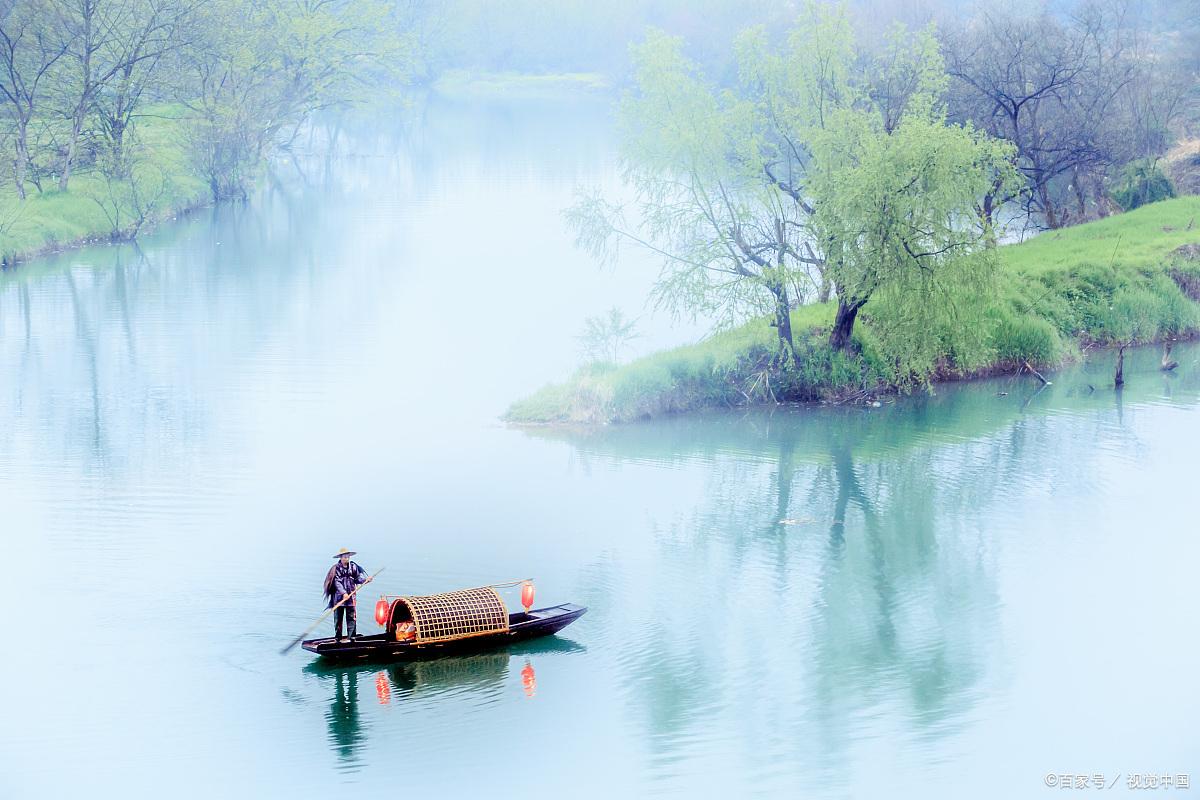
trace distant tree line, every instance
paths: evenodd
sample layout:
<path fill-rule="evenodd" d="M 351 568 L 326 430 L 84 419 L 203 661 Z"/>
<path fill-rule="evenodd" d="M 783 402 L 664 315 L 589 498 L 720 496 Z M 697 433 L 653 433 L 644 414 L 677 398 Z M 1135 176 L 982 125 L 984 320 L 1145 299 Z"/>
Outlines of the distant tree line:
<path fill-rule="evenodd" d="M 949 80 L 945 99 L 950 120 L 969 123 L 1017 147 L 1017 166 L 1026 181 L 1010 194 L 989 193 L 982 200 L 984 213 L 1020 213 L 1033 228 L 1055 228 L 1116 212 L 1172 192 L 1159 161 L 1182 131 L 1200 129 L 1200 7 L 1192 0 L 1016 0 L 1004 3 L 939 0 L 915 3 L 892 0 L 846 0 L 844 6 L 858 35 L 856 60 L 871 61 L 888 45 L 890 28 L 898 22 L 915 31 L 933 23 Z M 789 0 L 614 0 L 610 3 L 558 0 L 405 0 L 414 30 L 422 31 L 422 70 L 429 78 L 450 67 L 531 72 L 600 71 L 623 83 L 631 78 L 628 42 L 642 40 L 648 26 L 682 39 L 688 57 L 717 88 L 737 89 L 739 67 L 733 43 L 741 30 L 763 25 L 768 46 L 780 46 L 803 15 L 803 3 Z"/>
<path fill-rule="evenodd" d="M 9 0 L 0 3 L 0 146 L 7 155 L 0 164 L 0 180 L 22 200 L 32 192 L 67 190 L 80 170 L 100 172 L 107 180 L 130 181 L 140 152 L 139 121 L 155 115 L 179 118 L 191 166 L 207 181 L 214 199 L 243 195 L 269 151 L 287 141 L 312 112 L 352 101 L 371 86 L 384 86 L 404 79 L 411 69 L 414 43 L 399 8 L 370 0 Z"/>
<path fill-rule="evenodd" d="M 618 82 L 630 81 L 629 42 L 642 39 L 648 24 L 680 38 L 712 91 L 737 90 L 743 68 L 734 43 L 740 31 L 761 24 L 763 47 L 778 48 L 804 18 L 798 3 L 782 0 L 431 0 L 0 0 L 0 185 L 16 196 L 68 187 L 81 169 L 117 181 L 131 181 L 142 149 L 138 121 L 165 114 L 182 121 L 189 158 L 216 198 L 243 195 L 271 149 L 287 143 L 310 113 L 456 68 L 533 72 L 602 71 Z M 985 193 L 979 203 L 984 216 L 1019 213 L 1035 227 L 1059 227 L 1159 198 L 1174 191 L 1159 161 L 1178 137 L 1200 124 L 1200 16 L 1189 0 L 1065 0 L 1001 4 L 938 0 L 917 4 L 880 0 L 848 0 L 846 7 L 857 34 L 854 69 L 875 69 L 880 82 L 870 90 L 884 108 L 906 87 L 889 84 L 890 25 L 899 19 L 915 31 L 932 22 L 948 82 L 942 96 L 949 121 L 970 124 L 1014 146 L 1021 185 Z"/>

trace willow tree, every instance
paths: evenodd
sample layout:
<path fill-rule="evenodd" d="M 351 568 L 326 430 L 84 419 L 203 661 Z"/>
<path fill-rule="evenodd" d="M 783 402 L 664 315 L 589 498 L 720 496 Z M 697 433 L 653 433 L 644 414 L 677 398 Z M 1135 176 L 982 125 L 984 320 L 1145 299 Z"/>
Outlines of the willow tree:
<path fill-rule="evenodd" d="M 943 100 L 948 80 L 932 29 L 914 33 L 898 27 L 883 46 L 869 53 L 858 47 L 844 9 L 810 3 L 782 47 L 775 46 L 765 29 L 750 29 L 737 42 L 738 79 L 734 88 L 718 89 L 683 55 L 680 41 L 656 32 L 635 49 L 635 88 L 621 107 L 622 149 L 627 178 L 635 190 L 636 223 L 628 223 L 624 207 L 590 196 L 570 211 L 582 243 L 611 257 L 614 243 L 630 240 L 663 256 L 664 269 L 655 291 L 660 304 L 693 312 L 770 313 L 784 351 L 795 355 L 789 321 L 792 305 L 836 295 L 837 309 L 829 340 L 833 350 L 850 351 L 856 319 L 871 300 L 884 352 L 900 376 L 930 370 L 949 326 L 980 333 L 983 325 L 969 326 L 962 315 L 982 305 L 976 301 L 993 269 L 991 224 L 975 212 L 981 196 L 1017 180 L 1010 147 L 969 127 L 948 124 Z"/>
<path fill-rule="evenodd" d="M 60 6 L 51 0 L 32 0 L 21 3 L 0 5 L 0 106 L 3 110 L 0 120 L 11 126 L 14 149 L 13 176 L 18 196 L 23 201 L 26 197 L 25 181 L 29 179 L 33 160 L 31 137 L 32 129 L 58 73 L 62 71 L 63 60 L 72 44 L 72 33 L 62 24 Z M 41 186 L 36 171 L 32 178 L 40 192 Z"/>
<path fill-rule="evenodd" d="M 645 248 L 662 257 L 662 272 L 653 292 L 657 305 L 676 313 L 712 315 L 727 323 L 746 315 L 769 314 L 778 336 L 781 356 L 795 358 L 790 313 L 795 304 L 813 298 L 819 286 L 813 270 L 822 262 L 806 245 L 805 210 L 777 183 L 763 179 L 768 168 L 754 103 L 730 90 L 722 91 L 706 81 L 695 64 L 683 55 L 681 40 L 655 31 L 633 50 L 635 86 L 620 106 L 621 149 L 626 179 L 635 193 L 631 204 L 619 204 L 588 194 L 567 212 L 581 244 L 603 258 L 615 257 L 623 241 Z"/>
<path fill-rule="evenodd" d="M 810 210 L 805 230 L 837 297 L 837 307 L 829 341 L 834 350 L 849 351 L 858 314 L 871 302 L 884 352 L 901 373 L 926 367 L 936 360 L 939 334 L 951 323 L 961 334 L 982 333 L 982 324 L 967 324 L 966 313 L 981 308 L 978 298 L 994 268 L 990 223 L 975 212 L 980 198 L 997 186 L 1008 187 L 1018 182 L 1011 147 L 967 126 L 948 124 L 943 100 L 948 80 L 933 29 L 911 32 L 897 26 L 876 50 L 864 52 L 857 46 L 845 10 L 811 3 L 781 53 L 771 54 L 762 32 L 742 43 L 743 80 L 754 90 L 764 123 L 769 177 Z"/>
<path fill-rule="evenodd" d="M 817 203 L 812 227 L 820 239 L 839 300 L 829 344 L 840 351 L 850 348 L 852 330 L 860 312 L 867 309 L 884 350 L 901 376 L 928 371 L 946 352 L 949 334 L 958 350 L 978 352 L 984 341 L 985 321 L 981 315 L 997 264 L 991 229 L 971 216 L 975 203 L 998 179 L 1008 183 L 1009 148 L 977 131 L 943 125 L 936 112 L 909 115 L 890 133 L 884 133 L 876 116 L 847 111 L 840 113 L 812 144 L 819 160 L 809 185 Z"/>

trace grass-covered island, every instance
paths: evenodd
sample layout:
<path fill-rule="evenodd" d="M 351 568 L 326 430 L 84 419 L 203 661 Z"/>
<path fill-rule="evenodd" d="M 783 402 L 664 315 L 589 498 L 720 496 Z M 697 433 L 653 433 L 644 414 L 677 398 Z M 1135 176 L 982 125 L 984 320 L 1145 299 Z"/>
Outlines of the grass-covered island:
<path fill-rule="evenodd" d="M 1021 244 L 1000 247 L 1001 267 L 991 291 L 982 294 L 983 346 L 967 357 L 955 357 L 956 330 L 946 331 L 944 352 L 929 380 L 945 380 L 1019 370 L 1027 364 L 1040 369 L 1067 363 L 1093 347 L 1118 347 L 1192 337 L 1200 333 L 1200 197 L 1191 196 L 1157 203 L 1091 223 L 1045 233 Z M 836 303 L 805 305 L 790 312 L 798 359 L 778 359 L 778 338 L 770 317 L 763 317 L 689 345 L 644 357 L 624 365 L 596 364 L 581 369 L 564 383 L 549 385 L 510 406 L 505 419 L 517 423 L 605 423 L 705 408 L 787 400 L 810 401 L 852 399 L 898 389 L 893 372 L 879 357 L 870 304 L 865 306 L 854 331 L 853 355 L 836 352 L 828 344 Z"/>
<path fill-rule="evenodd" d="M 617 113 L 624 196 L 583 190 L 566 215 L 580 246 L 610 263 L 624 246 L 651 253 L 662 265 L 653 296 L 658 308 L 730 323 L 707 341 L 623 364 L 594 365 L 513 405 L 506 416 L 513 422 L 609 422 L 693 409 L 785 400 L 849 400 L 926 386 L 933 381 L 1062 363 L 1095 346 L 1115 346 L 1114 384 L 1121 385 L 1124 350 L 1128 345 L 1195 335 L 1200 329 L 1197 201 L 1174 199 L 1176 188 L 1157 165 L 1165 144 L 1186 131 L 1184 123 L 1152 142 L 1136 133 L 1140 114 L 1101 117 L 1111 136 L 1101 154 L 1075 128 L 1090 112 L 1064 107 L 1036 109 L 1040 97 L 1064 97 L 1041 55 L 1030 60 L 1024 45 L 995 49 L 986 24 L 945 37 L 935 28 L 895 27 L 881 38 L 865 32 L 842 4 L 802 3 L 785 38 L 756 26 L 738 33 L 722 70 L 697 60 L 681 38 L 656 30 L 631 48 L 632 75 Z M 1001 247 L 1008 229 L 1019 226 L 1047 230 L 1028 244 Z M 1042 36 L 1046 19 L 1021 24 L 1016 43 Z M 1106 72 L 1098 68 L 1080 89 L 1104 85 Z M 616 313 L 605 336 L 615 341 L 622 333 Z M 604 327 L 589 319 L 585 342 Z M 1075 35 L 1063 29 L 1052 35 L 1065 41 Z"/>

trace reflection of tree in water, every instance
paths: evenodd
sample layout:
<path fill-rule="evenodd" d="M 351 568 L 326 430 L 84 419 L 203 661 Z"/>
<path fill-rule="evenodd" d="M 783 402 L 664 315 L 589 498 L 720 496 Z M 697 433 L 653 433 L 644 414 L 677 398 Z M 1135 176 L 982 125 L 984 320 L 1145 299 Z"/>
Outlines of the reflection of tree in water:
<path fill-rule="evenodd" d="M 963 516 L 970 517 L 956 493 L 966 483 L 938 478 L 948 473 L 941 449 L 923 447 L 871 464 L 855 464 L 852 441 L 832 442 L 828 466 L 818 469 L 832 478 L 810 492 L 803 502 L 814 518 L 828 520 L 828 547 L 816 576 L 811 619 L 805 633 L 811 680 L 808 691 L 821 741 L 830 749 L 839 749 L 857 734 L 851 715 L 882 705 L 904 716 L 913 728 L 944 732 L 948 721 L 968 710 L 973 700 L 969 690 L 980 679 L 986 654 L 975 647 L 977 635 L 987 639 L 995 633 L 996 587 L 991 567 Z"/>
<path fill-rule="evenodd" d="M 148 234 L 137 243 L 83 250 L 41 259 L 0 275 L 0 317 L 20 320 L 21 347 L 6 348 L 0 339 L 0 369 L 19 388 L 22 416 L 44 430 L 68 434 L 42 437 L 49 443 L 62 442 L 65 451 L 48 453 L 47 457 L 103 474 L 121 475 L 138 469 L 141 453 L 160 439 L 170 440 L 172 453 L 189 453 L 207 441 L 214 418 L 201 402 L 214 379 L 246 357 L 247 351 L 293 323 L 290 298 L 324 294 L 313 289 L 312 260 L 337 243 L 318 222 L 332 228 L 334 221 L 313 220 L 313 208 L 341 207 L 322 198 L 331 193 L 342 199 L 348 190 L 339 185 L 265 191 L 254 204 L 217 207 Z M 239 260 L 247 254 L 255 255 L 253 270 Z M 0 396 L 0 417 L 9 410 Z M 202 341 L 191 337 L 191 331 L 203 332 Z"/>
<path fill-rule="evenodd" d="M 1021 383 L 945 387 L 938 397 L 917 397 L 876 410 L 829 409 L 704 416 L 581 432 L 539 431 L 533 435 L 569 439 L 585 466 L 593 459 L 705 470 L 706 496 L 701 505 L 657 529 L 656 555 L 642 564 L 626 564 L 621 589 L 602 601 L 623 636 L 619 664 L 631 714 L 643 723 L 653 770 L 667 776 L 680 773 L 679 763 L 746 746 L 746 762 L 809 777 L 839 775 L 859 740 L 900 732 L 920 758 L 927 740 L 944 736 L 968 721 L 988 685 L 1006 678 L 994 665 L 1001 637 L 997 562 L 1011 505 L 1034 493 L 1100 480 L 1097 442 L 1116 439 L 1127 449 L 1134 434 L 1116 415 L 1112 397 L 1094 398 L 1082 373 L 1064 376 L 1031 399 L 1036 387 Z M 1172 387 L 1195 386 L 1195 374 Z"/>
<path fill-rule="evenodd" d="M 629 662 L 633 707 L 644 710 L 657 770 L 669 772 L 704 727 L 729 714 L 737 725 L 762 725 L 760 744 L 773 760 L 799 760 L 808 772 L 826 766 L 859 733 L 857 715 L 883 704 L 921 728 L 934 732 L 971 705 L 971 689 L 980 678 L 986 654 L 975 647 L 978 638 L 995 636 L 995 580 L 968 527 L 949 520 L 964 509 L 958 492 L 971 483 L 939 484 L 935 476 L 947 468 L 938 449 L 926 447 L 868 462 L 855 462 L 856 431 L 844 428 L 812 441 L 810 425 L 772 424 L 762 443 L 771 460 L 719 457 L 714 460 L 706 505 L 661 539 L 663 564 L 678 565 L 680 574 L 655 575 L 648 608 L 678 606 L 687 596 L 703 623 L 652 623 Z"/>

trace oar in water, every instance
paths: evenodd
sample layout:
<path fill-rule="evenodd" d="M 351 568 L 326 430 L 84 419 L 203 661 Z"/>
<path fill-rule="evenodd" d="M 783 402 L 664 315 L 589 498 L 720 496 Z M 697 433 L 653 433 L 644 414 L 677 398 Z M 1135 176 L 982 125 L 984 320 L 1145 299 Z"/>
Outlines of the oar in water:
<path fill-rule="evenodd" d="M 328 617 L 328 615 L 354 597 L 357 591 L 383 572 L 385 568 L 381 568 L 365 582 L 358 586 L 341 601 L 331 607 L 306 630 L 284 648 L 280 651 L 280 655 L 285 655 L 298 644 L 310 633 Z"/>

